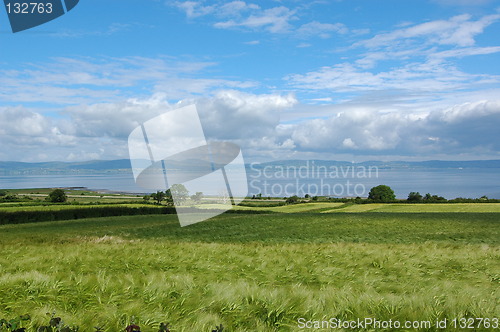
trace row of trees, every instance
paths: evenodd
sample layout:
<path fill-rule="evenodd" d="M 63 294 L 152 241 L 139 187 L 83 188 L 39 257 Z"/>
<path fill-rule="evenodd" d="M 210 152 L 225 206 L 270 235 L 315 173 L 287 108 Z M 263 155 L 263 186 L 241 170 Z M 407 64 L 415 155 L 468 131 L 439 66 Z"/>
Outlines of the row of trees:
<path fill-rule="evenodd" d="M 497 202 L 500 200 L 494 199 L 490 199 L 486 196 L 483 196 L 477 199 L 463 198 L 457 198 L 449 200 L 441 196 L 436 195 L 432 195 L 429 193 L 423 195 L 418 192 L 410 192 L 406 200 L 407 202 L 418 203 L 435 203 L 450 202 L 454 203 L 467 202 Z M 397 201 L 393 190 L 389 186 L 383 185 L 379 185 L 371 189 L 369 194 L 368 199 L 375 202 L 392 202 Z"/>
<path fill-rule="evenodd" d="M 187 200 L 189 197 L 193 202 L 197 203 L 201 202 L 204 196 L 202 192 L 197 192 L 193 195 L 189 196 L 189 192 L 185 186 L 181 184 L 173 184 L 171 188 L 165 191 L 158 191 L 149 195 L 146 195 L 142 198 L 147 201 L 154 200 L 156 204 L 161 204 L 164 200 L 168 204 L 173 204 L 173 197 L 176 197 L 177 200 L 181 202 Z"/>
<path fill-rule="evenodd" d="M 64 190 L 62 189 L 56 189 L 52 191 L 51 191 L 47 197 L 46 200 L 53 203 L 62 203 L 66 202 L 68 198 Z M 4 190 L 0 190 L 0 197 L 3 201 L 10 202 L 24 201 L 33 199 L 28 196 L 24 196 L 20 197 L 18 195 L 14 194 L 10 194 L 6 191 Z"/>
<path fill-rule="evenodd" d="M 450 200 L 438 195 L 432 195 L 429 193 L 423 195 L 418 192 L 410 192 L 406 200 L 407 202 L 416 203 L 436 203 L 449 202 L 453 203 L 468 202 L 499 202 L 500 200 L 494 199 L 490 199 L 486 196 L 482 196 L 481 198 L 472 199 L 468 198 L 457 198 Z M 343 198 L 333 199 L 333 200 L 345 202 L 353 201 L 357 203 L 384 202 L 399 202 L 402 200 L 397 200 L 394 192 L 392 188 L 386 185 L 379 185 L 370 189 L 367 201 L 357 196 L 355 199 Z M 307 201 L 297 196 L 292 196 L 285 199 L 287 204 L 294 204 Z M 315 201 L 319 200 L 317 196 L 312 197 L 307 194 L 303 197 L 306 199 L 310 199 Z"/>

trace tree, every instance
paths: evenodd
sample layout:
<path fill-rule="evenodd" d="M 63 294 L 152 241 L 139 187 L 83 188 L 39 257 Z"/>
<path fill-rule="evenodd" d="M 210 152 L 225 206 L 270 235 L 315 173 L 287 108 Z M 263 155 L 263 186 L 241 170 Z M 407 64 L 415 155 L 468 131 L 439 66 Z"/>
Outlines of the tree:
<path fill-rule="evenodd" d="M 165 192 L 161 191 L 157 191 L 156 193 L 151 194 L 151 196 L 155 201 L 156 199 L 157 204 L 161 204 L 162 203 L 160 202 L 164 200 L 166 196 Z"/>
<path fill-rule="evenodd" d="M 286 204 L 295 204 L 299 202 L 299 197 L 295 195 L 293 196 L 292 196 L 286 199 Z"/>
<path fill-rule="evenodd" d="M 421 202 L 423 198 L 423 196 L 418 192 L 410 192 L 408 196 L 407 201 L 412 202 Z"/>
<path fill-rule="evenodd" d="M 196 192 L 196 194 L 191 196 L 191 199 L 196 203 L 200 203 L 203 197 L 203 192 Z"/>
<path fill-rule="evenodd" d="M 375 187 L 374 187 L 370 190 L 368 198 L 376 202 L 390 202 L 395 200 L 395 196 L 394 191 L 388 186 L 384 185 L 380 185 Z"/>
<path fill-rule="evenodd" d="M 48 200 L 53 203 L 63 203 L 67 201 L 67 197 L 64 190 L 62 189 L 54 189 L 48 196 Z"/>
<path fill-rule="evenodd" d="M 171 194 L 177 201 L 181 202 L 187 199 L 188 197 L 189 192 L 184 185 L 180 184 L 173 184 L 169 190 Z"/>
<path fill-rule="evenodd" d="M 7 191 L 4 190 L 0 190 L 0 197 L 7 196 L 8 192 L 7 194 Z"/>

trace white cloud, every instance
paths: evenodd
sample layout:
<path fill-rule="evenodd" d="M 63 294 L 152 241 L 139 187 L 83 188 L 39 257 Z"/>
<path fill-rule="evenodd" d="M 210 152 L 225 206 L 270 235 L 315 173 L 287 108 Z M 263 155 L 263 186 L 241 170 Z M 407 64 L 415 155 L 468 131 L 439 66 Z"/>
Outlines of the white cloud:
<path fill-rule="evenodd" d="M 498 154 L 500 147 L 500 141 L 490 139 L 496 137 L 500 123 L 500 101 L 496 100 L 461 104 L 448 108 L 432 111 L 427 114 L 406 112 L 384 112 L 380 109 L 367 107 L 340 111 L 326 119 L 316 119 L 303 121 L 288 128 L 291 138 L 298 151 L 312 151 L 321 152 L 370 154 L 379 153 L 386 155 L 414 155 L 431 156 L 432 154 L 451 155 L 459 153 L 472 153 L 480 151 L 492 155 Z"/>
<path fill-rule="evenodd" d="M 262 94 L 249 94 L 231 90 L 219 91 L 213 97 L 186 100 L 174 105 L 167 102 L 164 95 L 157 94 L 145 99 L 131 99 L 119 103 L 97 104 L 67 108 L 63 118 L 54 119 L 24 108 L 0 108 L 0 138 L 4 146 L 0 155 L 3 160 L 19 160 L 30 161 L 53 160 L 111 159 L 127 158 L 127 138 L 130 132 L 141 123 L 157 115 L 193 102 L 197 104 L 207 138 L 215 140 L 230 140 L 240 144 L 248 161 L 256 158 L 273 159 L 310 156 L 343 155 L 355 154 L 359 156 L 381 154 L 385 156 L 448 156 L 453 160 L 453 155 L 459 153 L 472 155 L 480 153 L 494 155 L 500 151 L 500 142 L 490 139 L 497 136 L 500 123 L 500 100 L 481 101 L 460 104 L 450 107 L 430 110 L 426 112 L 402 108 L 393 105 L 392 110 L 380 105 L 363 104 L 353 105 L 299 105 L 294 95 Z M 327 118 L 297 119 L 287 124 L 280 122 L 280 114 L 306 107 L 304 114 L 328 114 Z"/>
<path fill-rule="evenodd" d="M 451 18 L 447 20 L 439 20 L 427 22 L 386 33 L 379 34 L 370 39 L 357 43 L 356 46 L 363 46 L 368 48 L 391 47 L 397 47 L 401 44 L 406 45 L 411 42 L 416 43 L 422 43 L 422 39 L 426 43 L 446 45 L 471 46 L 475 44 L 475 36 L 483 32 L 484 29 L 500 19 L 499 14 L 484 16 L 476 21 L 472 20 L 470 15 L 462 14 Z"/>
<path fill-rule="evenodd" d="M 314 21 L 294 25 L 293 22 L 300 20 L 300 9 L 291 9 L 282 5 L 267 8 L 263 8 L 259 5 L 242 1 L 236 1 L 206 5 L 201 1 L 187 1 L 185 2 L 175 2 L 174 6 L 185 12 L 188 18 L 197 18 L 211 16 L 211 20 L 215 20 L 214 27 L 222 29 L 237 28 L 252 30 L 263 30 L 273 33 L 294 33 L 296 37 L 307 38 L 315 36 L 326 39 L 331 37 L 332 33 L 344 34 L 350 31 L 343 23 L 325 23 Z M 366 33 L 368 30 L 359 30 L 352 33 Z"/>
<path fill-rule="evenodd" d="M 298 28 L 296 32 L 299 36 L 304 37 L 317 36 L 324 39 L 331 37 L 331 33 L 335 33 L 344 34 L 348 32 L 347 28 L 344 24 L 340 23 L 331 24 L 329 23 L 321 23 L 317 21 L 313 21 L 302 25 Z"/>
<path fill-rule="evenodd" d="M 265 136 L 274 135 L 274 131 L 280 120 L 280 112 L 291 107 L 298 102 L 293 95 L 264 94 L 258 95 L 250 94 L 232 90 L 227 90 L 217 93 L 212 97 L 199 99 L 197 103 L 201 118 L 204 125 L 205 133 L 210 137 L 217 139 L 238 139 L 243 141 L 256 139 Z"/>
<path fill-rule="evenodd" d="M 202 2 L 198 1 L 178 1 L 173 4 L 178 8 L 184 10 L 188 18 L 194 18 L 206 15 L 211 13 L 215 10 L 215 6 L 206 6 L 202 5 Z M 168 1 L 167 4 L 169 4 Z"/>
<path fill-rule="evenodd" d="M 327 90 L 340 92 L 395 89 L 399 90 L 424 91 L 446 91 L 469 88 L 483 84 L 492 84 L 500 82 L 500 77 L 492 75 L 469 74 L 461 71 L 454 66 L 438 59 L 431 59 L 423 63 L 414 62 L 401 67 L 397 67 L 385 72 L 372 73 L 349 63 L 344 63 L 329 67 L 324 67 L 318 70 L 304 74 L 295 74 L 284 77 L 292 87 L 301 89 L 318 90 Z"/>
<path fill-rule="evenodd" d="M 493 2 L 496 0 L 432 0 L 432 1 L 443 5 L 450 6 L 482 6 Z"/>
<path fill-rule="evenodd" d="M 203 72 L 216 64 L 212 62 L 183 61 L 179 59 L 164 57 L 151 58 L 139 57 L 105 58 L 81 58 L 58 58 L 51 62 L 40 64 L 30 64 L 21 69 L 0 71 L 0 100 L 11 102 L 42 102 L 54 104 L 66 104 L 73 105 L 78 104 L 93 103 L 99 100 L 114 101 L 121 100 L 131 95 L 137 95 L 128 90 L 134 90 L 140 85 L 145 93 L 158 92 L 166 92 L 169 99 L 181 99 L 194 94 L 205 94 L 215 89 L 228 88 L 246 88 L 255 86 L 256 82 L 244 82 L 213 78 L 203 78 Z M 196 78 L 190 77 L 196 74 Z"/>
<path fill-rule="evenodd" d="M 215 23 L 213 27 L 220 28 L 226 28 L 241 27 L 255 29 L 264 28 L 273 33 L 282 33 L 289 32 L 291 28 L 289 21 L 294 18 L 294 11 L 282 6 L 262 10 L 245 18 L 239 19 L 232 19 L 225 21 Z"/>
<path fill-rule="evenodd" d="M 434 58 L 460 58 L 468 56 L 481 55 L 491 54 L 500 52 L 500 46 L 493 46 L 489 47 L 470 47 L 457 49 L 453 49 L 434 53 L 430 54 L 429 57 Z"/>

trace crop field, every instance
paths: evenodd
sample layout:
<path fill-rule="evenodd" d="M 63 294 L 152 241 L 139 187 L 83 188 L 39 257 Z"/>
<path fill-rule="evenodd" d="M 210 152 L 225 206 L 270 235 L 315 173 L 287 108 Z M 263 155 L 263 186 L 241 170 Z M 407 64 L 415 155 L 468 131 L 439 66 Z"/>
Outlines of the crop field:
<path fill-rule="evenodd" d="M 309 203 L 292 206 L 251 208 L 271 212 L 267 214 L 249 214 L 244 211 L 223 214 L 208 221 L 181 228 L 175 215 L 126 216 L 0 226 L 0 317 L 15 317 L 29 312 L 31 319 L 25 327 L 35 327 L 47 321 L 47 313 L 56 312 L 67 324 L 80 326 L 80 331 L 93 331 L 94 326 L 103 326 L 105 331 L 121 331 L 132 320 L 141 326 L 143 332 L 157 331 L 160 322 L 169 322 L 171 331 L 210 331 L 222 323 L 227 331 L 308 331 L 299 327 L 299 321 L 353 320 L 371 317 L 380 321 L 421 322 L 421 331 L 435 331 L 435 321 L 448 319 L 448 331 L 458 330 L 449 325 L 452 319 L 500 318 L 500 204 L 445 204 L 429 205 L 389 204 L 343 205 L 339 203 Z M 326 327 L 314 331 L 332 331 Z M 370 211 L 363 210 L 368 206 L 375 207 Z M 426 320 L 433 325 L 425 328 Z M 476 330 L 495 330 L 483 327 Z"/>
<path fill-rule="evenodd" d="M 464 212 L 469 213 L 473 212 L 480 213 L 500 213 L 500 203 L 472 203 L 434 204 L 430 203 L 426 204 L 403 204 L 399 203 L 393 204 L 356 204 L 352 205 L 346 204 L 344 207 L 330 210 L 322 211 L 326 213 L 333 212 L 351 212 L 355 213 L 364 212 L 382 212 L 405 213 L 435 213 L 446 212 L 455 213 Z"/>

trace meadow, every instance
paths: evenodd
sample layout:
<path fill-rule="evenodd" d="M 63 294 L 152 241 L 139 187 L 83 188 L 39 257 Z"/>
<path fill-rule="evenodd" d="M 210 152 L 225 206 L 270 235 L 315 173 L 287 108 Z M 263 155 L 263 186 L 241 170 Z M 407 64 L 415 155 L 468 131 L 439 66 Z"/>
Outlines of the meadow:
<path fill-rule="evenodd" d="M 457 330 L 449 324 L 453 319 L 500 318 L 500 204 L 388 204 L 344 205 L 340 203 L 310 203 L 292 206 L 238 207 L 239 211 L 223 214 L 208 221 L 181 228 L 175 215 L 125 216 L 6 225 L 0 227 L 0 317 L 13 317 L 28 313 L 32 316 L 26 327 L 35 327 L 47 321 L 47 313 L 56 312 L 66 323 L 80 326 L 80 331 L 93 331 L 94 326 L 103 326 L 105 331 L 122 331 L 131 320 L 140 325 L 143 331 L 157 331 L 160 322 L 169 322 L 171 331 L 210 331 L 222 323 L 227 331 L 307 331 L 299 326 L 299 321 L 353 320 L 371 317 L 381 321 L 429 321 L 433 325 L 419 329 L 434 332 L 436 320 L 448 320 L 447 330 Z M 252 210 L 259 210 L 262 214 L 248 214 Z M 484 326 L 476 330 L 495 330 Z M 328 327 L 314 331 L 331 331 Z M 369 327 L 359 330 L 375 330 Z"/>

